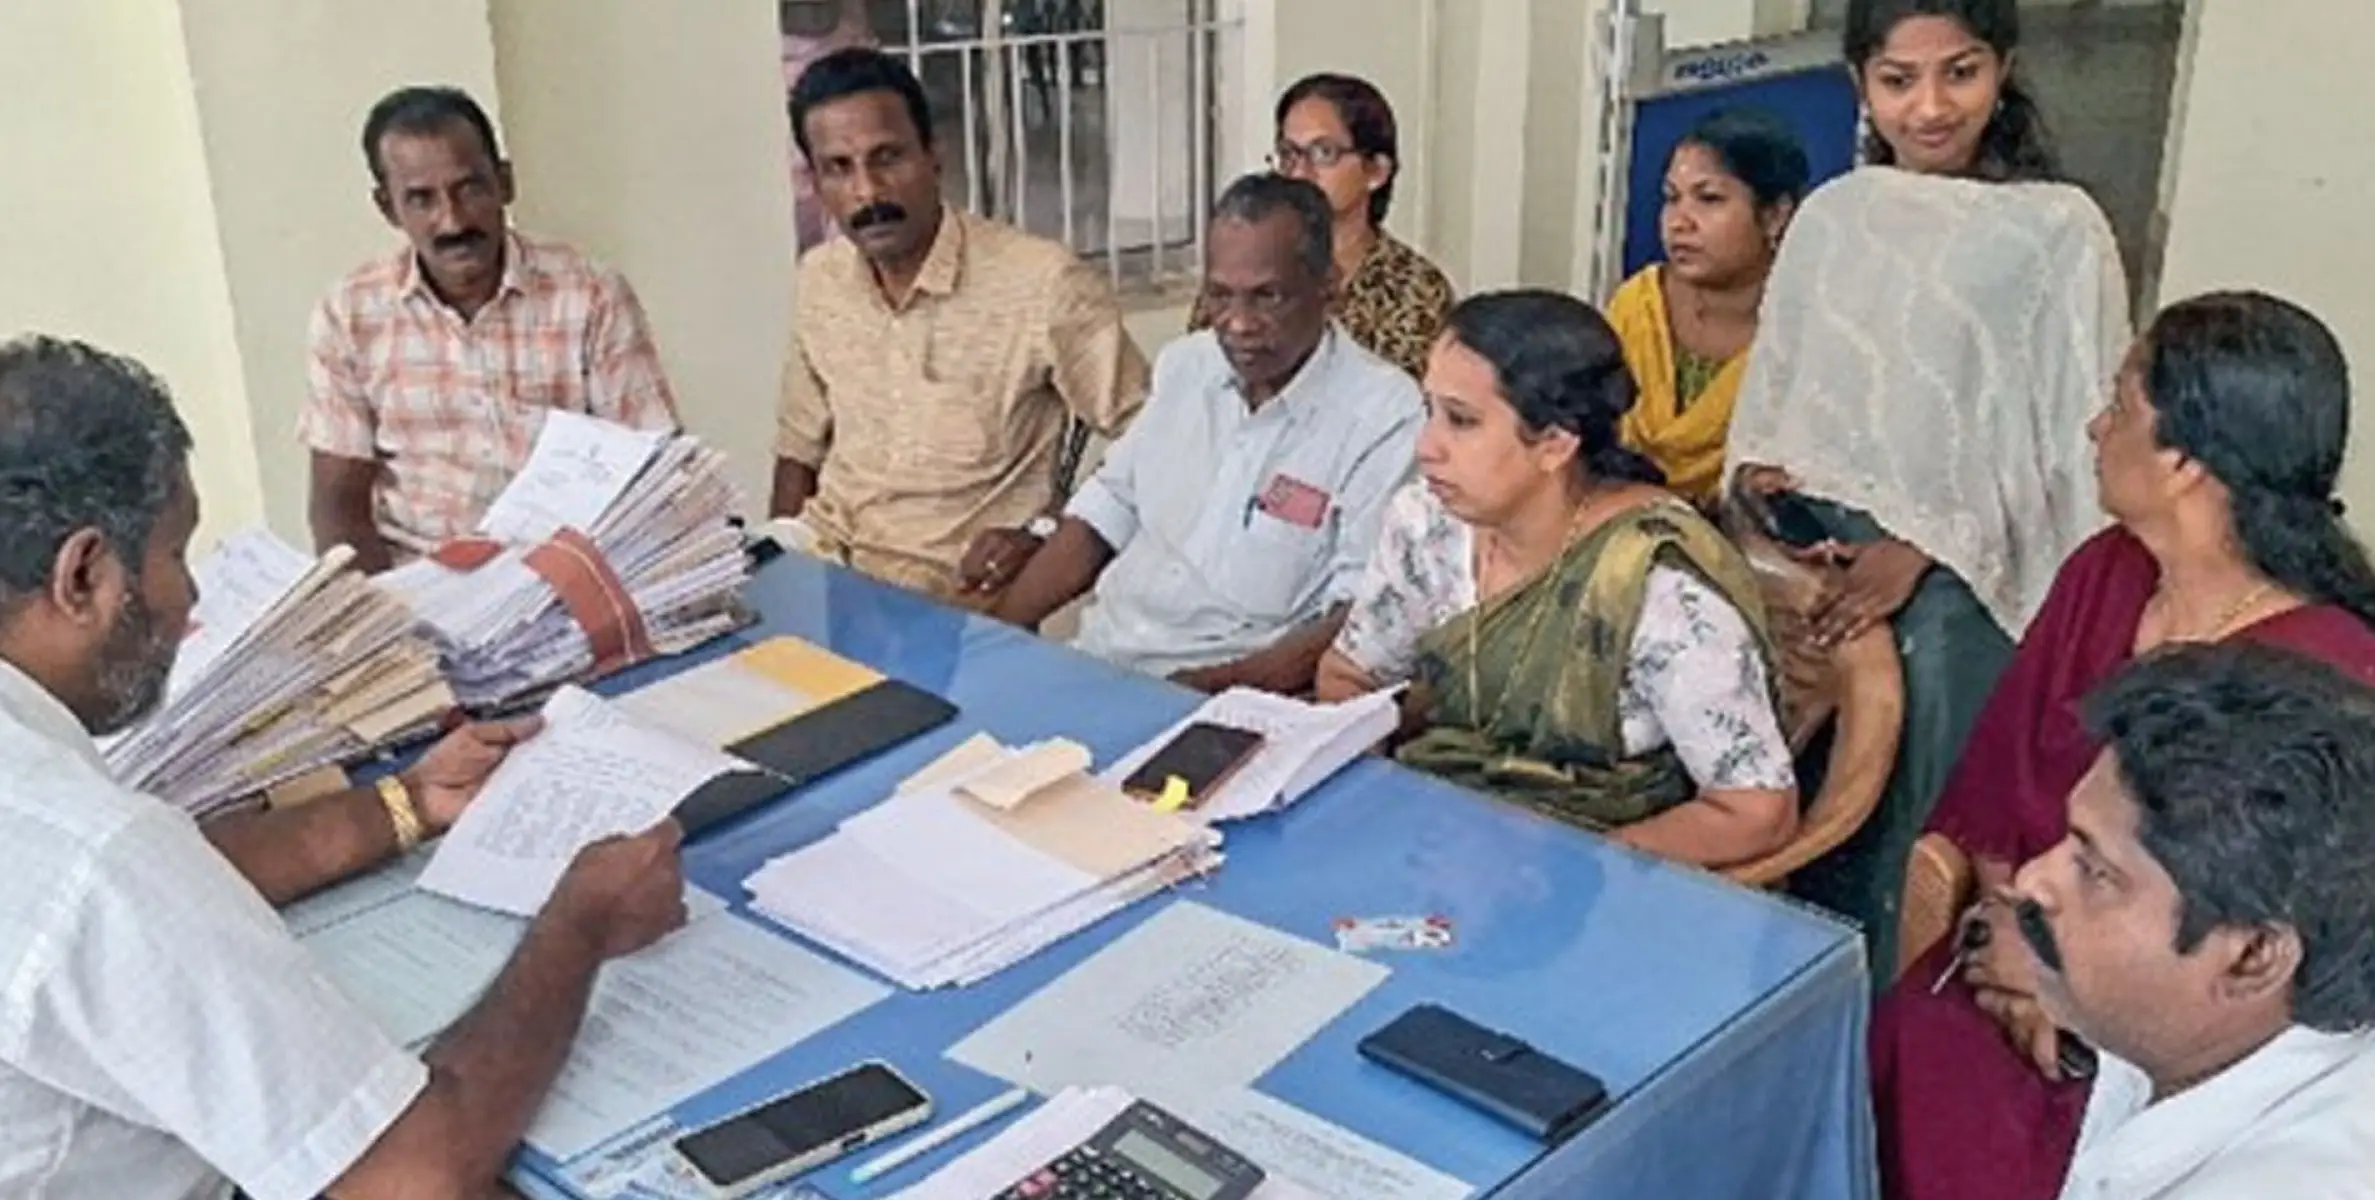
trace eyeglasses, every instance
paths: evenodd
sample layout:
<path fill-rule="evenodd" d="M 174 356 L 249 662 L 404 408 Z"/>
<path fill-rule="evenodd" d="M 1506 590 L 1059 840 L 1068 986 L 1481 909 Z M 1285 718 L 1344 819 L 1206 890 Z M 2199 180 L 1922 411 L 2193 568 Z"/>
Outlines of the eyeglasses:
<path fill-rule="evenodd" d="M 1280 173 L 1289 173 L 1306 164 L 1316 170 L 1329 169 L 1344 159 L 1360 153 L 1356 148 L 1326 141 L 1315 142 L 1308 145 L 1301 145 L 1281 139 L 1276 145 L 1269 160 L 1272 167 Z"/>

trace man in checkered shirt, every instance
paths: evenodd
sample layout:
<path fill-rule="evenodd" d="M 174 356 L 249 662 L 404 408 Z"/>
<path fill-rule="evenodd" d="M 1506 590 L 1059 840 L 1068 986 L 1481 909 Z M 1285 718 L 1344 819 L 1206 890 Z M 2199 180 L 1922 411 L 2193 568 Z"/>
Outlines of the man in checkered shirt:
<path fill-rule="evenodd" d="M 299 435 L 312 452 L 310 519 L 317 548 L 348 544 L 365 570 L 375 571 L 474 532 L 486 509 L 524 465 L 549 409 L 567 409 L 642 429 L 675 429 L 677 414 L 642 308 L 625 278 L 568 247 L 527 237 L 506 225 L 515 184 L 486 113 L 465 93 L 451 88 L 405 88 L 374 106 L 361 136 L 378 209 L 410 242 L 403 250 L 364 263 L 336 286 L 315 312 L 310 329 L 309 393 Z"/>

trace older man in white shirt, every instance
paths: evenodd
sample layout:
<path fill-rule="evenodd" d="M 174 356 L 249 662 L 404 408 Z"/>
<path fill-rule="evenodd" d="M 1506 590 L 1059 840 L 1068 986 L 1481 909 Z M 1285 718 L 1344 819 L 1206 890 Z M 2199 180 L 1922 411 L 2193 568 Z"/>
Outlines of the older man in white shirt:
<path fill-rule="evenodd" d="M 160 383 L 136 365 L 74 343 L 36 338 L 0 345 L 0 1196 L 82 1200 L 189 1200 L 227 1196 L 235 1184 L 256 1200 L 479 1196 L 489 1192 L 564 1059 L 600 963 L 649 944 L 684 919 L 674 827 L 593 847 L 578 859 L 488 995 L 422 1058 L 405 1052 L 318 972 L 270 906 L 390 857 L 452 823 L 527 724 L 469 726 L 390 781 L 281 812 L 257 811 L 199 827 L 171 805 L 112 780 L 92 740 L 134 722 L 158 702 L 195 596 L 184 556 L 199 514 L 187 467 L 191 440 Z"/>
<path fill-rule="evenodd" d="M 978 540 L 965 565 L 968 585 L 987 591 L 1005 588 L 992 611 L 1001 618 L 1031 628 L 1095 587 L 1076 645 L 1112 661 L 1209 691 L 1243 685 L 1291 694 L 1307 690 L 1378 535 L 1386 502 L 1410 471 L 1424 403 L 1409 377 L 1333 328 L 1326 313 L 1333 288 L 1331 221 L 1325 197 L 1308 182 L 1267 175 L 1241 178 L 1216 203 L 1208 234 L 1202 306 L 1213 326 L 1170 343 L 1158 358 L 1148 404 L 1059 520 L 1027 532 L 998 530 Z"/>
<path fill-rule="evenodd" d="M 2375 1195 L 2375 689 L 2313 661 L 2259 645 L 2224 644 L 2180 648 L 2132 667 L 2089 703 L 2088 726 L 2109 748 L 2072 793 L 2067 839 L 2019 872 L 2014 900 L 2022 941 L 2041 969 L 2040 1002 L 2052 1020 L 2101 1049 L 2101 1064 L 2063 1200 L 2328 1200 Z"/>

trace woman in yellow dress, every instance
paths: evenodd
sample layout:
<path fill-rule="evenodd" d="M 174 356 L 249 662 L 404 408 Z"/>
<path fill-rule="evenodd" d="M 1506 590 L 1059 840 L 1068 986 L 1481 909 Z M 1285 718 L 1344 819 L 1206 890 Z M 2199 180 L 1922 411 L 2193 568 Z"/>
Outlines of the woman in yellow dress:
<path fill-rule="evenodd" d="M 1606 309 L 1640 393 L 1620 430 L 1624 442 L 1662 467 L 1672 491 L 1704 507 L 1720 493 L 1728 432 L 1765 286 L 1782 234 L 1809 184 L 1809 159 L 1795 134 L 1782 120 L 1760 109 L 1735 109 L 1708 115 L 1679 142 L 1667 162 L 1660 233 L 1666 260 L 1634 275 L 1615 294 Z"/>

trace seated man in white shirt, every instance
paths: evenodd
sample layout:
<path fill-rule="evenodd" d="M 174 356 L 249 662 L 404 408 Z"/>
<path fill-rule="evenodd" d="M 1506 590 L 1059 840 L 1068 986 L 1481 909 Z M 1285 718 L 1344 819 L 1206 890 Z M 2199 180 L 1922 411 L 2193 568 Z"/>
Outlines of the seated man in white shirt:
<path fill-rule="evenodd" d="M 2101 1050 L 2101 1064 L 2063 1196 L 2067 1200 L 2307 1200 L 2375 1195 L 2375 689 L 2308 659 L 2260 645 L 2186 646 L 2131 667 L 2089 702 L 2089 731 L 2109 747 L 2071 794 L 2069 836 L 2021 870 L 2015 887 L 2016 927 L 2040 970 L 2040 1003 L 2051 1020 Z"/>
<path fill-rule="evenodd" d="M 651 943 L 684 920 L 675 827 L 596 845 L 579 857 L 487 996 L 422 1058 L 399 1047 L 316 969 L 271 906 L 393 855 L 451 824 L 529 723 L 466 727 L 387 785 L 197 826 L 174 806 L 114 783 L 93 743 L 156 707 L 195 598 L 185 556 L 199 513 L 188 468 L 191 440 L 161 384 L 137 365 L 78 344 L 37 337 L 0 345 L 0 997 L 0 1196 L 84 1200 L 190 1200 L 228 1196 L 234 1183 L 256 1200 L 472 1197 L 488 1194 L 567 1055 L 599 964 Z"/>
<path fill-rule="evenodd" d="M 1307 691 L 1378 535 L 1387 500 L 1410 472 L 1424 406 L 1413 380 L 1330 325 L 1327 313 L 1334 286 L 1330 211 L 1323 193 L 1306 181 L 1260 174 L 1239 179 L 1217 200 L 1208 230 L 1201 311 L 1212 315 L 1210 329 L 1172 341 L 1158 357 L 1148 404 L 1057 521 L 1031 531 L 994 530 L 977 540 L 963 568 L 969 588 L 1003 592 L 992 611 L 1001 618 L 1030 628 L 1095 587 L 1076 645 L 1112 661 L 1210 692 L 1242 685 L 1291 694 Z"/>

